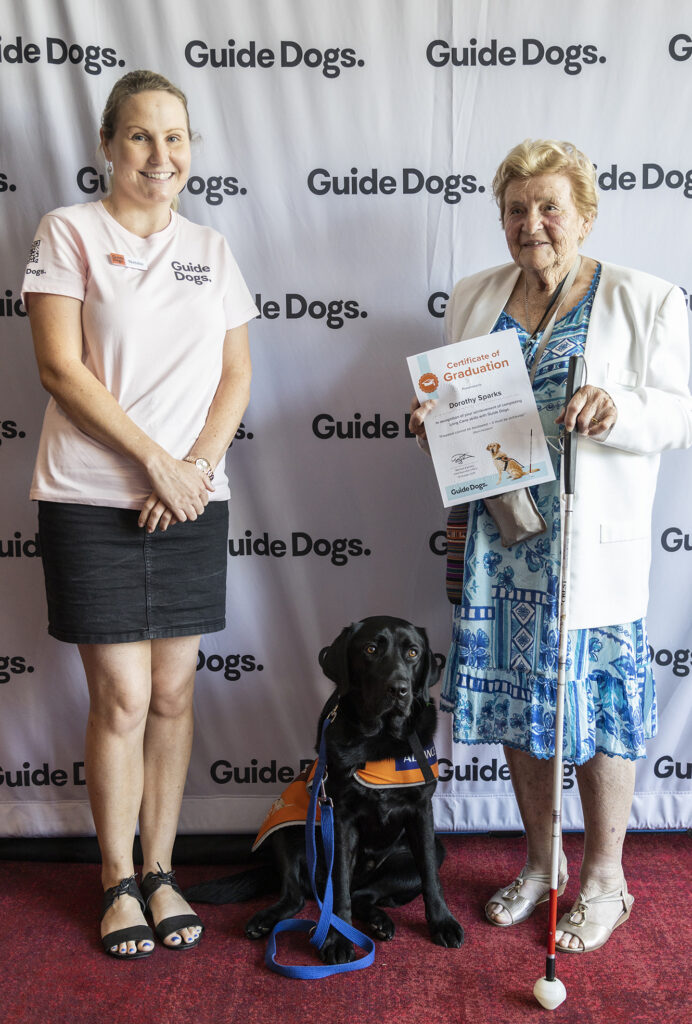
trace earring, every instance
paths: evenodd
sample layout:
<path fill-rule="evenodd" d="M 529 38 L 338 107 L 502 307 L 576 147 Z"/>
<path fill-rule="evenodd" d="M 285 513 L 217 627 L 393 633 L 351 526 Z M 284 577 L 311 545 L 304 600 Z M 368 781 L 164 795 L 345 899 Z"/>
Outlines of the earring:
<path fill-rule="evenodd" d="M 112 176 L 113 170 L 113 166 L 111 161 L 107 161 L 107 173 Z"/>

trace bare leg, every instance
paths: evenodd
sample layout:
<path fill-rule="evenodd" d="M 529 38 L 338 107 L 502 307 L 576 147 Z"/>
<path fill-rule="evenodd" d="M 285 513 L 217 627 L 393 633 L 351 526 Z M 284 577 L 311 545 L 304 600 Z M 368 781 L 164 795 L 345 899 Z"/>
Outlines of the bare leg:
<path fill-rule="evenodd" d="M 505 747 L 504 751 L 527 839 L 527 858 L 525 868 L 526 874 L 550 874 L 551 836 L 552 830 L 550 809 L 552 805 L 552 785 L 553 765 L 552 760 L 542 760 L 517 749 Z M 509 924 L 512 919 L 504 907 L 497 903 L 488 903 L 487 913 L 499 924 Z M 521 894 L 528 899 L 539 898 L 545 891 L 545 886 L 527 878 L 522 887 Z"/>
<path fill-rule="evenodd" d="M 133 843 L 143 784 L 143 765 L 142 748 L 146 718 L 150 695 L 150 645 L 148 640 L 136 643 L 80 645 L 80 653 L 87 677 L 90 699 L 85 749 L 86 781 L 102 859 L 102 883 L 105 890 L 134 873 Z M 131 896 L 121 896 L 108 911 L 101 924 L 101 935 L 124 928 L 145 923 L 139 906 Z M 119 944 L 121 954 L 137 952 L 135 942 Z M 146 940 L 138 942 L 139 950 L 151 949 L 152 943 Z"/>
<path fill-rule="evenodd" d="M 160 867 L 165 871 L 171 870 L 171 859 L 191 750 L 193 734 L 193 696 L 197 657 L 200 636 L 152 640 L 151 645 L 151 670 L 152 686 L 151 699 L 144 737 L 144 779 L 140 815 L 140 833 L 143 855 L 143 875 Z M 192 912 L 188 904 L 168 886 L 162 886 L 151 896 L 150 907 L 156 924 L 169 917 Z M 165 945 L 174 946 L 193 941 L 199 934 L 200 928 L 184 928 L 164 938 Z"/>
<path fill-rule="evenodd" d="M 616 888 L 622 883 L 622 850 L 634 792 L 635 762 L 621 757 L 609 757 L 598 752 L 593 758 L 576 769 L 584 819 L 585 835 L 584 853 L 580 877 L 580 892 L 588 899 Z M 589 921 L 611 926 L 622 912 L 622 904 L 608 903 L 589 908 Z M 564 948 L 579 949 L 583 943 L 575 936 L 569 936 L 558 929 L 555 942 Z"/>

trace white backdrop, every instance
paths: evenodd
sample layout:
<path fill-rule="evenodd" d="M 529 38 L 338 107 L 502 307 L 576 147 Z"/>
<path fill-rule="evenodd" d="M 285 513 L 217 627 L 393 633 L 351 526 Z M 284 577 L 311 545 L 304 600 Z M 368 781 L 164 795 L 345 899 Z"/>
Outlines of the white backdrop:
<path fill-rule="evenodd" d="M 1 353 L 0 460 L 3 498 L 0 513 L 0 836 L 92 834 L 82 767 L 87 695 L 76 649 L 48 637 L 35 514 L 27 494 L 45 400 L 37 379 L 27 319 L 19 297 L 24 263 L 38 218 L 50 208 L 101 197 L 105 167 L 96 152 L 99 115 L 113 83 L 125 70 L 148 66 L 167 75 L 187 93 L 198 141 L 181 211 L 224 232 L 263 313 L 250 327 L 255 373 L 252 401 L 229 457 L 232 488 L 227 631 L 202 638 L 196 694 L 196 738 L 180 823 L 183 832 L 251 831 L 312 749 L 316 716 L 331 687 L 318 668 L 317 654 L 347 623 L 369 614 L 395 614 L 427 627 L 436 651 L 448 650 L 451 608 L 444 597 L 444 515 L 430 464 L 405 434 L 410 388 L 404 357 L 440 343 L 445 298 L 456 278 L 508 259 L 489 187 L 495 168 L 510 147 L 527 136 L 568 138 L 597 164 L 602 206 L 587 254 L 656 273 L 692 293 L 692 148 L 688 124 L 692 101 L 692 1 L 658 4 L 637 0 L 456 0 L 202 0 L 172 9 L 169 0 L 0 2 L 0 309 Z M 638 770 L 632 827 L 689 827 L 692 802 L 690 650 L 691 452 L 664 456 L 655 513 L 650 634 L 657 667 L 660 732 Z M 449 741 L 450 717 L 443 715 L 439 732 L 442 772 L 435 805 L 440 829 L 512 829 L 520 825 L 500 748 L 454 746 Z M 581 825 L 573 776 L 567 775 L 565 827 Z"/>

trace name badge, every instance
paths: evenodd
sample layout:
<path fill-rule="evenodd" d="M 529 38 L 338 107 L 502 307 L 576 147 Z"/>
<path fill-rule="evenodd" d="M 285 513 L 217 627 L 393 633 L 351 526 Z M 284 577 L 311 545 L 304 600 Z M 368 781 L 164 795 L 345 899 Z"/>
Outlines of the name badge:
<path fill-rule="evenodd" d="M 110 261 L 113 266 L 116 266 L 143 271 L 148 269 L 148 264 L 141 260 L 121 254 L 113 253 L 109 254 Z"/>

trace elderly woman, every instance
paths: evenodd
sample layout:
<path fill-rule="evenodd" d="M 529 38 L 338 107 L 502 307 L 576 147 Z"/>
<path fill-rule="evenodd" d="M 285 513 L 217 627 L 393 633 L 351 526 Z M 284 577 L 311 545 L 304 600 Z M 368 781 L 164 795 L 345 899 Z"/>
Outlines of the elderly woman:
<path fill-rule="evenodd" d="M 636 760 L 645 756 L 645 740 L 656 732 L 656 700 L 645 625 L 650 557 L 650 523 L 660 451 L 692 444 L 692 401 L 688 390 L 689 346 L 685 304 L 679 288 L 650 275 L 581 256 L 579 250 L 592 228 L 597 211 L 594 167 L 573 145 L 564 142 L 527 140 L 513 149 L 499 167 L 493 183 L 512 263 L 460 280 L 451 297 L 444 320 L 448 344 L 510 328 L 517 330 L 528 369 L 535 363 L 534 393 L 545 433 L 555 435 L 555 422 L 581 434 L 574 508 L 564 760 L 575 765 L 584 819 L 584 845 L 578 900 L 557 925 L 558 949 L 578 953 L 599 948 L 629 915 L 633 902 L 622 871 L 622 849 L 633 795 Z M 548 897 L 551 837 L 551 762 L 554 746 L 560 559 L 560 458 L 554 454 L 557 481 L 530 488 L 548 530 L 508 549 L 501 545 L 497 528 L 483 501 L 470 504 L 462 597 L 455 609 L 452 643 L 443 690 L 443 703 L 454 715 L 454 740 L 469 743 L 502 743 L 527 837 L 527 861 L 515 879 L 492 896 L 484 909 L 489 922 L 505 928 L 523 921 Z M 563 409 L 569 356 L 584 353 L 589 380 Z M 411 427 L 424 440 L 424 419 L 434 403 L 413 403 Z M 552 334 L 541 352 L 545 326 L 557 309 Z M 564 853 L 560 865 L 560 894 L 568 879 Z"/>
<path fill-rule="evenodd" d="M 151 955 L 154 937 L 142 914 L 150 912 L 157 936 L 168 949 L 189 950 L 198 944 L 203 926 L 180 894 L 170 863 L 192 743 L 192 699 L 200 634 L 224 629 L 229 495 L 223 460 L 248 402 L 251 373 L 246 322 L 258 313 L 223 236 L 180 217 L 174 209 L 190 172 L 190 127 L 185 95 L 159 74 L 135 70 L 116 82 L 105 107 L 100 135 L 112 182 L 109 194 L 101 201 L 54 210 L 42 219 L 31 252 L 24 289 L 41 381 L 50 393 L 30 495 L 39 502 L 39 526 L 49 611 L 49 632 L 59 640 L 78 644 L 90 695 L 85 757 L 88 791 L 101 853 L 104 896 L 101 931 L 105 952 L 125 960 Z M 133 839 L 139 819 L 144 876 L 140 893 L 133 866 Z"/>

